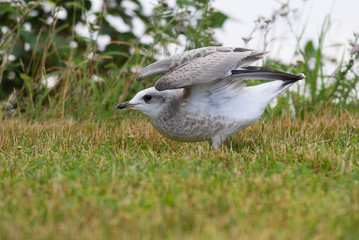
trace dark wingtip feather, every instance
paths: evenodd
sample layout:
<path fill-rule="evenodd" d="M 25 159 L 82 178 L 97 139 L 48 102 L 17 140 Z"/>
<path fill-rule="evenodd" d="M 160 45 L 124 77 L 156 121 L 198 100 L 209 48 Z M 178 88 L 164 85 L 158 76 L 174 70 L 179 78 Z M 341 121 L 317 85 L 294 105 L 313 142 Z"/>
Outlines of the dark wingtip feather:
<path fill-rule="evenodd" d="M 298 76 L 299 80 L 301 80 L 305 78 L 306 76 L 302 73 L 297 74 L 295 75 Z"/>
<path fill-rule="evenodd" d="M 264 55 L 268 54 L 270 52 L 264 51 L 262 52 L 252 52 L 250 55 L 246 56 L 243 60 L 242 58 L 243 63 L 245 61 L 249 62 L 248 63 L 257 61 L 263 59 Z"/>
<path fill-rule="evenodd" d="M 282 85 L 283 87 L 288 85 L 291 84 L 292 84 L 296 82 L 305 78 L 305 75 L 302 73 L 298 73 L 300 74 L 292 75 L 298 78 L 296 79 L 285 81 L 283 81 Z"/>
<path fill-rule="evenodd" d="M 244 67 L 240 69 L 232 70 L 232 75 L 238 75 L 238 77 L 241 77 L 247 79 L 251 79 L 249 78 L 256 79 L 278 80 L 281 80 L 285 82 L 289 82 L 301 80 L 305 78 L 305 75 L 301 73 L 299 74 L 292 74 L 281 71 L 263 67 L 251 66 L 247 66 L 249 67 Z"/>
<path fill-rule="evenodd" d="M 242 48 L 238 47 L 234 49 L 233 52 L 241 52 L 254 51 L 252 49 Z"/>

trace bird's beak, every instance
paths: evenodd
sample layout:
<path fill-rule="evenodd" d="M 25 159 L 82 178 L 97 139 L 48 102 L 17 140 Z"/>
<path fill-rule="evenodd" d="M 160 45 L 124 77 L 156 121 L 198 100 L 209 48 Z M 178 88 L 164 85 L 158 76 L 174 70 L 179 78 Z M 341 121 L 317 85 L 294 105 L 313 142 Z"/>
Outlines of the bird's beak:
<path fill-rule="evenodd" d="M 115 107 L 117 109 L 122 109 L 127 108 L 132 105 L 128 102 L 124 102 Z"/>
<path fill-rule="evenodd" d="M 129 102 L 124 102 L 115 107 L 115 109 L 118 109 L 131 108 L 136 105 L 138 104 L 132 104 Z"/>

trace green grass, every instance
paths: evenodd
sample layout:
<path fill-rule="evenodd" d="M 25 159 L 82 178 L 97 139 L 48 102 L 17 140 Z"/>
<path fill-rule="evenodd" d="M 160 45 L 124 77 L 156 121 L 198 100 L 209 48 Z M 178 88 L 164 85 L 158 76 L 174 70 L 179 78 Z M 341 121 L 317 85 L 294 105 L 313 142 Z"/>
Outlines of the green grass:
<path fill-rule="evenodd" d="M 22 120 L 7 120 L 0 124 L 0 239 L 162 239 L 299 239 L 359 239 L 359 150 L 358 115 L 351 116 L 347 113 L 333 113 L 327 112 L 319 116 L 295 120 L 283 117 L 268 117 L 232 138 L 217 151 L 211 150 L 208 143 L 178 143 L 162 137 L 145 120 L 132 115 L 127 120 L 117 116 L 103 122 L 89 121 L 85 122 L 61 121 L 29 122 Z"/>

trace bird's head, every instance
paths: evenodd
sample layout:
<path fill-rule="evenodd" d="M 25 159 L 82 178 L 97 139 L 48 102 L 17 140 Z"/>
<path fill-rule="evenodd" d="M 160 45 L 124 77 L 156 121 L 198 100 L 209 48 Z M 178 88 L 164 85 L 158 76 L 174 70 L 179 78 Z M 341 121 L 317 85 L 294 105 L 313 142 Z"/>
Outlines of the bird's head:
<path fill-rule="evenodd" d="M 168 92 L 172 90 L 161 91 L 157 91 L 154 87 L 150 87 L 152 88 L 145 89 L 137 93 L 130 101 L 121 103 L 117 107 L 116 105 L 116 109 L 123 109 L 127 108 L 137 110 L 141 112 L 151 118 L 156 118 L 166 105 L 166 104 L 169 100 L 171 97 L 170 92 Z"/>

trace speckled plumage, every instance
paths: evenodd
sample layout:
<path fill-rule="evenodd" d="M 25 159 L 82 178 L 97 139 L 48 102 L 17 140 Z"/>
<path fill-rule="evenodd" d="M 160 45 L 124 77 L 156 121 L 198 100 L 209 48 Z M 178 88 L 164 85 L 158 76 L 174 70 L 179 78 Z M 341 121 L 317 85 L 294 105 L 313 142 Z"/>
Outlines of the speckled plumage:
<path fill-rule="evenodd" d="M 259 119 L 267 105 L 282 92 L 299 80 L 304 78 L 303 74 L 294 75 L 271 69 L 249 66 L 250 63 L 262 58 L 265 53 L 242 48 L 216 47 L 207 47 L 193 50 L 161 60 L 142 69 L 138 75 L 137 80 L 164 73 L 166 74 L 156 82 L 154 87 L 140 91 L 131 101 L 120 104 L 117 108 L 130 108 L 138 110 L 148 116 L 153 126 L 164 136 L 179 141 L 200 141 L 207 140 L 212 141 L 212 146 L 217 147 L 229 136 L 253 124 Z M 244 79 L 253 79 L 278 80 L 250 87 L 245 87 Z"/>
<path fill-rule="evenodd" d="M 172 95 L 172 100 L 170 97 L 164 107 L 156 117 L 150 117 L 150 121 L 155 128 L 163 135 L 174 140 L 191 142 L 194 141 L 212 140 L 213 136 L 217 136 L 223 139 L 218 139 L 217 141 L 225 140 L 228 136 L 254 123 L 257 119 L 239 119 L 220 111 L 216 114 L 213 108 L 218 108 L 221 106 L 211 105 L 214 107 L 200 107 L 203 104 L 211 104 L 211 102 L 199 104 L 199 109 L 194 109 L 191 102 L 190 95 L 185 92 L 189 90 L 180 89 L 182 90 L 169 90 L 172 91 L 177 91 L 177 93 Z M 151 90 L 155 91 L 157 90 L 153 89 Z"/>

